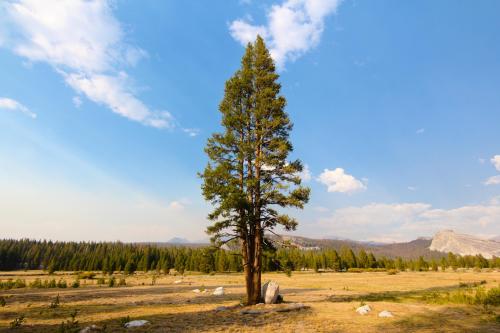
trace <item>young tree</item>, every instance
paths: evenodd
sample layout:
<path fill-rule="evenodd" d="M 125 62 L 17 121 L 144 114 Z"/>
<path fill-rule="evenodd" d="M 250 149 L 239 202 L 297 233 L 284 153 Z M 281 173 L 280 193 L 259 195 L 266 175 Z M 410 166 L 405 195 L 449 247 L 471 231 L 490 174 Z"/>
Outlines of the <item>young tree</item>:
<path fill-rule="evenodd" d="M 239 239 L 241 247 L 242 261 L 246 281 L 247 301 L 249 305 L 259 303 L 261 298 L 262 251 L 266 244 L 265 233 L 280 225 L 287 230 L 294 230 L 297 224 L 296 220 L 280 212 L 278 208 L 291 207 L 303 208 L 309 197 L 309 188 L 300 186 L 301 180 L 299 174 L 302 170 L 301 161 L 288 162 L 287 157 L 293 149 L 288 137 L 293 125 L 284 109 L 287 101 L 280 94 L 280 86 L 273 62 L 262 38 L 258 36 L 254 44 L 249 43 L 241 63 L 241 67 L 226 83 L 224 97 L 219 107 L 222 117 L 223 132 L 214 134 L 209 139 L 205 150 L 210 160 L 201 176 L 204 182 L 202 188 L 205 199 L 211 202 L 215 207 L 209 218 L 214 223 L 206 229 L 212 236 L 212 241 L 220 245 L 233 239 Z"/>

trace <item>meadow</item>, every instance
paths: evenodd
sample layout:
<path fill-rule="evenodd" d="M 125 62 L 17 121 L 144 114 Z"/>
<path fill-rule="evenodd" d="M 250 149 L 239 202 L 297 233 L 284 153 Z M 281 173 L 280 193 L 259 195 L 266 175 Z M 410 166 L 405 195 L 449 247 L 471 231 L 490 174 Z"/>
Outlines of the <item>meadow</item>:
<path fill-rule="evenodd" d="M 0 278 L 4 287 L 0 292 L 0 332 L 77 332 L 93 323 L 104 332 L 199 332 L 248 332 L 253 331 L 312 332 L 500 332 L 499 282 L 500 272 L 493 270 L 474 271 L 470 270 L 449 271 L 444 272 L 390 272 L 334 273 L 294 272 L 291 276 L 281 273 L 264 273 L 263 280 L 277 280 L 285 303 L 300 302 L 309 307 L 297 311 L 256 314 L 241 314 L 244 291 L 243 277 L 241 273 L 213 274 L 160 275 L 152 273 L 137 273 L 128 276 L 116 275 L 111 284 L 109 275 L 79 273 L 59 273 L 49 275 L 44 271 L 2 272 Z M 123 322 L 135 319 L 143 319 L 151 322 L 143 327 L 124 329 Z M 370 305 L 373 310 L 365 316 L 357 314 L 354 309 L 364 304 Z M 394 314 L 394 318 L 378 318 L 378 312 L 388 310 Z M 212 295 L 212 291 L 219 286 L 226 288 L 223 296 Z M 26 287 L 7 289 L 10 278 L 12 287 L 17 283 L 26 283 Z M 49 289 L 51 279 L 56 281 L 56 287 Z M 259 308 L 286 306 L 281 304 Z M 227 307 L 222 311 L 216 311 L 221 306 Z M 193 289 L 201 289 L 198 294 Z"/>

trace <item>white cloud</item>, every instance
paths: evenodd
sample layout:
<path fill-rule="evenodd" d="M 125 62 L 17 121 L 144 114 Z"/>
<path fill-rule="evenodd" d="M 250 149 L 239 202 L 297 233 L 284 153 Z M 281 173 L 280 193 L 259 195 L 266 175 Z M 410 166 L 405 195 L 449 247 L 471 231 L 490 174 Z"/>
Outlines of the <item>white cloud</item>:
<path fill-rule="evenodd" d="M 336 12 L 342 0 L 286 0 L 280 5 L 272 5 L 267 14 L 267 25 L 254 25 L 246 19 L 240 19 L 233 21 L 230 25 L 230 32 L 233 38 L 245 46 L 249 42 L 255 40 L 257 34 L 260 34 L 267 42 L 270 48 L 271 55 L 279 68 L 283 68 L 287 61 L 293 61 L 311 49 L 317 46 L 321 38 L 322 33 L 324 29 L 324 22 L 326 17 Z"/>
<path fill-rule="evenodd" d="M 495 166 L 496 170 L 500 171 L 500 155 L 496 155 L 491 158 L 491 163 Z"/>
<path fill-rule="evenodd" d="M 421 128 L 417 130 L 416 133 L 417 134 L 423 134 L 425 132 L 425 128 Z"/>
<path fill-rule="evenodd" d="M 78 108 L 82 105 L 83 102 L 82 101 L 80 97 L 78 96 L 74 96 L 72 99 L 72 101 L 75 107 Z"/>
<path fill-rule="evenodd" d="M 10 98 L 0 97 L 0 109 L 4 109 L 14 111 L 18 111 L 23 113 L 27 115 L 32 118 L 36 118 L 38 116 L 33 112 L 28 109 L 30 108 L 28 108 L 19 102 Z"/>
<path fill-rule="evenodd" d="M 415 191 L 418 189 L 416 187 L 412 186 L 408 186 L 407 189 L 411 191 Z"/>
<path fill-rule="evenodd" d="M 306 164 L 305 164 L 302 171 L 299 175 L 303 182 L 307 182 L 311 180 L 312 176 L 311 172 L 310 171 L 309 166 Z"/>
<path fill-rule="evenodd" d="M 152 110 L 139 99 L 123 70 L 123 66 L 131 66 L 147 55 L 145 51 L 125 42 L 125 35 L 120 23 L 113 15 L 111 1 L 52 1 L 23 0 L 15 2 L 7 2 L 0 9 L 3 21 L 0 25 L 0 33 L 3 37 L 3 46 L 8 48 L 16 54 L 33 62 L 42 62 L 51 65 L 77 93 L 82 94 L 96 103 L 104 105 L 120 115 L 148 126 L 163 128 L 173 126 L 172 117 L 164 111 Z"/>
<path fill-rule="evenodd" d="M 420 236 L 431 236 L 436 232 L 443 229 L 452 229 L 458 232 L 479 235 L 498 234 L 498 222 L 500 218 L 500 206 L 498 200 L 492 200 L 488 203 L 483 205 L 472 205 L 449 209 L 434 209 L 431 205 L 423 203 L 408 203 L 394 204 L 374 203 L 359 207 L 349 207 L 338 209 L 328 218 L 324 218 L 319 221 L 320 226 L 328 230 L 324 231 L 348 238 L 383 241 L 406 241 L 414 239 Z"/>
<path fill-rule="evenodd" d="M 488 186 L 491 185 L 500 185 L 500 175 L 496 175 L 498 176 L 493 176 L 487 179 L 484 183 L 484 185 Z"/>
<path fill-rule="evenodd" d="M 188 136 L 193 137 L 195 137 L 199 135 L 200 131 L 198 128 L 184 128 L 182 129 L 184 133 L 188 134 Z"/>
<path fill-rule="evenodd" d="M 345 173 L 344 169 L 340 168 L 336 168 L 335 170 L 324 169 L 317 180 L 327 186 L 328 192 L 352 193 L 360 191 L 366 190 L 366 187 L 362 182 L 351 175 Z"/>

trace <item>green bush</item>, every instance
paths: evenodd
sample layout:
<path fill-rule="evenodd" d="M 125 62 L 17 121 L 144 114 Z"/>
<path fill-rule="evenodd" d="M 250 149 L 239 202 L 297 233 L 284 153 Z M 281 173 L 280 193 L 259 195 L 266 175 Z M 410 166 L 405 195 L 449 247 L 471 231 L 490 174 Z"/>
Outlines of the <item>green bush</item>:
<path fill-rule="evenodd" d="M 108 280 L 108 287 L 114 287 L 116 284 L 116 279 L 114 276 L 112 277 Z"/>
<path fill-rule="evenodd" d="M 60 279 L 57 283 L 57 287 L 60 288 L 67 288 L 67 282 L 64 280 Z"/>
<path fill-rule="evenodd" d="M 80 287 L 80 283 L 79 279 L 76 279 L 71 285 L 72 288 L 78 288 Z"/>
<path fill-rule="evenodd" d="M 120 278 L 118 285 L 119 286 L 126 286 L 126 282 L 125 278 Z"/>

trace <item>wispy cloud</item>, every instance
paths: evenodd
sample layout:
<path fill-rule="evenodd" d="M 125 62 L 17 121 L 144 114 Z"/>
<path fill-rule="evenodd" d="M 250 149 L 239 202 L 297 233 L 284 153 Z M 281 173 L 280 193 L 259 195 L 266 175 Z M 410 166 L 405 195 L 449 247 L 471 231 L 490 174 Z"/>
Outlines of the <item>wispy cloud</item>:
<path fill-rule="evenodd" d="M 321 173 L 317 180 L 321 183 L 327 186 L 328 192 L 335 192 L 346 193 L 350 194 L 355 192 L 362 191 L 366 190 L 366 185 L 351 175 L 347 174 L 342 168 L 337 168 L 333 170 L 326 169 Z"/>
<path fill-rule="evenodd" d="M 484 183 L 484 185 L 488 186 L 491 185 L 500 185 L 500 175 L 496 175 L 498 176 L 493 176 L 487 179 Z"/>
<path fill-rule="evenodd" d="M 255 25 L 248 19 L 238 19 L 230 23 L 230 32 L 233 38 L 245 46 L 247 43 L 255 40 L 257 34 L 260 34 L 267 42 L 270 48 L 270 52 L 278 67 L 283 69 L 287 61 L 293 61 L 319 44 L 324 28 L 324 20 L 330 15 L 335 13 L 342 0 L 286 0 L 282 4 L 271 6 L 267 13 L 267 25 Z"/>
<path fill-rule="evenodd" d="M 0 6 L 0 14 L 2 18 L 0 25 L 0 45 L 9 49 L 16 54 L 32 62 L 43 62 L 52 66 L 76 92 L 122 116 L 145 125 L 160 128 L 173 127 L 172 115 L 165 111 L 152 109 L 139 99 L 124 68 L 128 66 L 133 66 L 148 54 L 144 50 L 125 42 L 125 34 L 121 25 L 114 15 L 111 1 L 53 1 L 21 0 L 19 1 L 7 1 Z"/>
<path fill-rule="evenodd" d="M 421 128 L 417 130 L 416 133 L 417 134 L 423 134 L 425 132 L 425 128 Z"/>
<path fill-rule="evenodd" d="M 27 115 L 32 118 L 36 118 L 37 116 L 34 112 L 30 111 L 28 107 L 25 106 L 19 102 L 10 98 L 0 97 L 0 109 L 3 109 L 13 111 L 18 111 Z"/>

